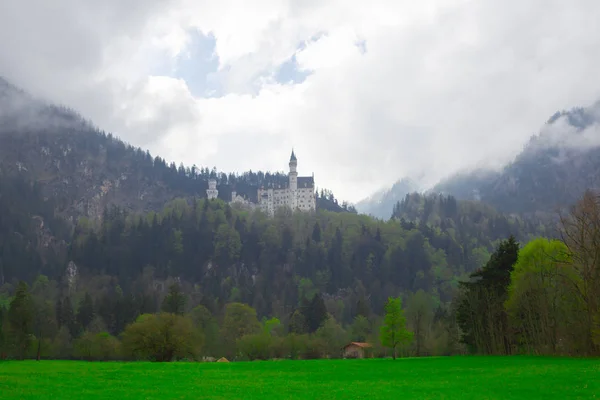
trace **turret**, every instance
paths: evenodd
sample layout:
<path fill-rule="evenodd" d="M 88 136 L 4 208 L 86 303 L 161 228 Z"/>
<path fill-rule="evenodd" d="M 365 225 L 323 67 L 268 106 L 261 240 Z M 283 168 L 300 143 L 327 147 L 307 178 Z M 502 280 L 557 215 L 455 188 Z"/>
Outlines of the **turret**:
<path fill-rule="evenodd" d="M 289 162 L 290 172 L 296 172 L 297 164 L 297 159 L 293 150 L 292 151 Z"/>
<path fill-rule="evenodd" d="M 207 197 L 209 200 L 216 199 L 218 196 L 218 189 L 216 188 L 217 184 L 217 180 L 212 178 L 208 180 L 208 188 L 206 192 L 207 193 Z"/>
<path fill-rule="evenodd" d="M 292 151 L 289 163 L 290 172 L 289 173 L 289 186 L 290 190 L 294 191 L 297 190 L 297 175 L 298 177 L 297 168 L 297 159 L 293 150 L 292 148 Z"/>

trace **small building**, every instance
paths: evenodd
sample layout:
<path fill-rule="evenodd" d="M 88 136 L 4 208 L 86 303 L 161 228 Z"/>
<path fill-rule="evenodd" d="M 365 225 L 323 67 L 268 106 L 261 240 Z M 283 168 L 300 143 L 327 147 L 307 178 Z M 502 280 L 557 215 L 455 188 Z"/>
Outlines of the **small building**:
<path fill-rule="evenodd" d="M 345 346 L 344 345 L 343 352 L 343 358 L 363 358 L 371 356 L 371 350 L 372 346 L 370 343 L 360 342 L 351 342 Z"/>

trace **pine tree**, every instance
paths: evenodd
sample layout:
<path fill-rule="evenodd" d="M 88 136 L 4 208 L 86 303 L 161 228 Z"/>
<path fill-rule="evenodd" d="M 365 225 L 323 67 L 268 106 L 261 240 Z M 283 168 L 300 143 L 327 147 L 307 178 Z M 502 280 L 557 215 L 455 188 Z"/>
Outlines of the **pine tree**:
<path fill-rule="evenodd" d="M 162 308 L 164 312 L 180 315 L 184 315 L 185 307 L 187 300 L 185 294 L 181 290 L 178 284 L 174 283 L 169 287 L 169 292 L 163 301 Z"/>
<path fill-rule="evenodd" d="M 316 222 L 313 227 L 312 238 L 312 240 L 318 243 L 321 241 L 321 230 L 320 226 L 318 222 Z"/>
<path fill-rule="evenodd" d="M 461 297 L 458 303 L 457 316 L 457 321 L 463 333 L 461 341 L 469 346 L 471 350 L 488 354 L 508 354 L 512 350 L 508 334 L 508 319 L 504 305 L 507 298 L 507 293 L 511 278 L 511 273 L 518 258 L 519 244 L 512 235 L 508 239 L 503 241 L 492 255 L 484 267 L 469 276 L 474 281 L 460 282 L 462 290 Z"/>
<path fill-rule="evenodd" d="M 86 291 L 84 298 L 80 303 L 76 318 L 77 322 L 83 330 L 86 330 L 88 326 L 94 318 L 94 306 L 93 301 L 89 293 Z"/>
<path fill-rule="evenodd" d="M 21 280 L 17 287 L 14 298 L 11 302 L 8 313 L 9 332 L 9 336 L 12 341 L 16 354 L 23 360 L 32 342 L 34 312 L 32 299 L 27 284 Z"/>
<path fill-rule="evenodd" d="M 328 316 L 326 307 L 323 299 L 321 295 L 318 293 L 313 296 L 311 301 L 304 308 L 303 313 L 306 319 L 306 323 L 309 333 L 315 332 L 322 324 L 326 320 Z"/>
<path fill-rule="evenodd" d="M 60 317 L 64 326 L 66 326 L 70 333 L 72 337 L 77 337 L 79 333 L 75 321 L 75 317 L 72 304 L 69 295 L 63 299 L 61 308 L 60 313 Z"/>

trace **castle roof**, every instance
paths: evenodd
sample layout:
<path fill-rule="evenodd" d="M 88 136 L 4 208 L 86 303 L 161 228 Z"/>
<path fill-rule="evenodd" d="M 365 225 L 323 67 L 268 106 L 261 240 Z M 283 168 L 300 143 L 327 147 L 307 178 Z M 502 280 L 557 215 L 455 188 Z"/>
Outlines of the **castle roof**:
<path fill-rule="evenodd" d="M 292 151 L 290 159 L 290 162 L 295 161 L 297 161 L 297 159 L 295 155 L 293 148 Z"/>
<path fill-rule="evenodd" d="M 312 177 L 298 177 L 297 180 L 297 187 L 300 188 L 306 188 L 306 187 L 310 188 L 314 187 L 314 177 L 310 176 Z"/>

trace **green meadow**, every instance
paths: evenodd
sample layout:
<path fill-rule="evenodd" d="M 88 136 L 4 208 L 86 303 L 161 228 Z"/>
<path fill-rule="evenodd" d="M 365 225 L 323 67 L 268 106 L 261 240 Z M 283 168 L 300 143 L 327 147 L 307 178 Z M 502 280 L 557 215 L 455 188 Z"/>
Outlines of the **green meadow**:
<path fill-rule="evenodd" d="M 388 359 L 345 360 L 277 361 L 220 363 L 175 363 L 42 361 L 6 362 L 0 363 L 0 398 L 4 400 L 13 399 L 239 399 L 520 399 L 587 399 L 600 398 L 600 359 L 516 357 L 465 357 Z"/>

